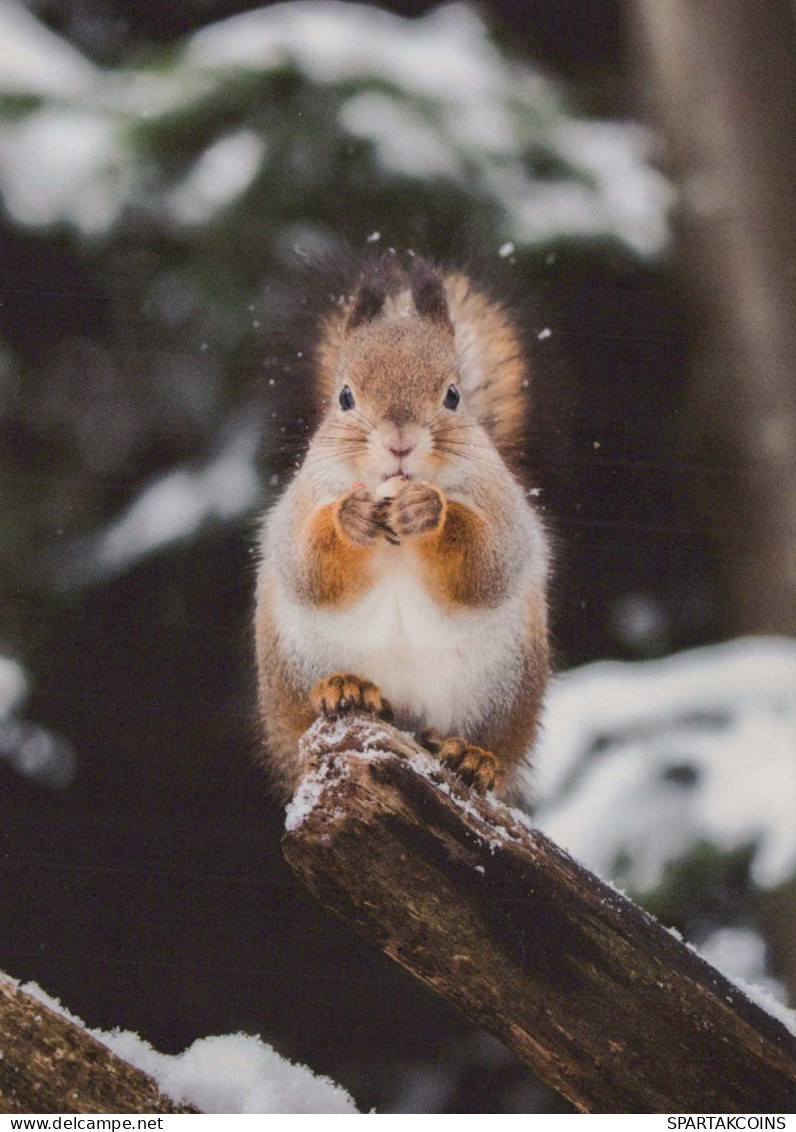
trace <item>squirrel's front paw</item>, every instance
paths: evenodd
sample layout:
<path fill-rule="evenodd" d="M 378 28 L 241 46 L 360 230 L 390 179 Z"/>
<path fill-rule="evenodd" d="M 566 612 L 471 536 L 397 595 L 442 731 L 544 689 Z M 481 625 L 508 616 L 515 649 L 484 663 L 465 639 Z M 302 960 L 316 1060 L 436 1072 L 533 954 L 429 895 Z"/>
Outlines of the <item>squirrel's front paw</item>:
<path fill-rule="evenodd" d="M 432 484 L 421 481 L 406 481 L 393 499 L 385 500 L 387 504 L 385 515 L 388 526 L 400 538 L 414 536 L 435 531 L 440 528 L 444 519 L 446 502 L 443 493 Z"/>
<path fill-rule="evenodd" d="M 378 687 L 370 681 L 351 674 L 343 673 L 334 673 L 317 683 L 310 692 L 310 702 L 316 715 L 336 716 L 352 711 L 363 711 L 373 713 L 388 721 L 393 718 L 393 712 L 390 704 L 382 695 Z"/>
<path fill-rule="evenodd" d="M 444 737 L 434 729 L 427 729 L 420 737 L 421 744 L 439 758 L 441 762 L 455 772 L 463 781 L 472 786 L 481 794 L 494 788 L 497 778 L 497 762 L 493 753 L 468 743 L 465 739 L 458 737 Z"/>
<path fill-rule="evenodd" d="M 382 536 L 391 541 L 396 541 L 395 534 L 390 528 L 386 520 L 386 508 L 384 500 L 376 499 L 364 487 L 357 486 L 341 497 L 337 504 L 336 513 L 337 522 L 342 532 L 350 541 L 360 545 L 374 545 Z"/>

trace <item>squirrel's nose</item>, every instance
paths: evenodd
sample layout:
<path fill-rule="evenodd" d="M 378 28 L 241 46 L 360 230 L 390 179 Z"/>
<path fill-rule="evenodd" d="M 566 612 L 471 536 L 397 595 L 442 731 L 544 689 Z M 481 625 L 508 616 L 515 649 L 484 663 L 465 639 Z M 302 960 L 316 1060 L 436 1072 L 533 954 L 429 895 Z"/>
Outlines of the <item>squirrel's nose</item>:
<path fill-rule="evenodd" d="M 399 460 L 403 459 L 413 451 L 415 444 L 408 445 L 410 446 L 400 448 L 391 446 L 388 446 L 388 451 Z"/>

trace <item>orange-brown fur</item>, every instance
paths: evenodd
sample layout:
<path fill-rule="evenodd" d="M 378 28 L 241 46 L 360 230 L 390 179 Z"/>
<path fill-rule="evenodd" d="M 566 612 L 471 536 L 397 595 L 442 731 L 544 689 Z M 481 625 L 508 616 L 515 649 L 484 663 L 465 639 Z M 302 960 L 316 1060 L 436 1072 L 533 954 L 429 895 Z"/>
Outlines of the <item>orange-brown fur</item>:
<path fill-rule="evenodd" d="M 279 646 L 273 611 L 273 587 L 266 583 L 259 588 L 255 625 L 256 650 L 259 679 L 259 712 L 273 780 L 279 783 L 288 794 L 292 794 L 300 778 L 297 751 L 299 738 L 314 720 L 315 714 L 307 697 L 290 672 L 290 665 Z"/>
<path fill-rule="evenodd" d="M 541 712 L 549 675 L 550 657 L 547 629 L 547 611 L 544 597 L 540 594 L 537 601 L 529 604 L 525 628 L 527 658 L 523 673 L 522 693 L 516 697 L 511 711 L 498 723 L 494 724 L 486 734 L 473 736 L 494 751 L 498 765 L 498 786 L 507 783 L 509 796 L 516 791 L 512 775 L 531 749 L 537 737 Z"/>
<path fill-rule="evenodd" d="M 548 550 L 539 520 L 509 468 L 526 423 L 528 373 L 517 335 L 505 311 L 480 293 L 463 274 L 442 277 L 417 259 L 408 275 L 387 259 L 364 276 L 359 289 L 327 317 L 315 362 L 324 416 L 301 470 L 265 524 L 256 625 L 261 710 L 269 765 L 277 788 L 287 797 L 301 778 L 296 742 L 315 715 L 365 709 L 388 717 L 395 706 L 399 724 L 424 728 L 425 744 L 469 783 L 510 796 L 516 772 L 535 738 L 549 667 L 545 594 Z M 448 721 L 442 734 L 434 723 L 436 718 Z"/>
<path fill-rule="evenodd" d="M 446 520 L 439 530 L 425 536 L 419 541 L 418 549 L 427 585 L 441 604 L 473 606 L 489 605 L 498 596 L 503 578 L 500 564 L 493 553 L 488 526 L 476 512 L 460 503 L 453 502 L 447 505 Z"/>
<path fill-rule="evenodd" d="M 476 364 L 487 375 L 474 392 L 474 411 L 484 425 L 498 450 L 509 463 L 513 462 L 525 438 L 528 409 L 528 372 L 524 351 L 516 330 L 503 307 L 474 289 L 470 280 L 465 275 L 457 274 L 445 278 L 452 322 L 456 325 L 467 328 L 468 332 L 459 346 L 459 351 L 471 350 Z"/>
<path fill-rule="evenodd" d="M 307 600 L 321 606 L 344 604 L 369 584 L 368 560 L 371 554 L 366 547 L 355 544 L 346 537 L 339 524 L 338 515 L 340 501 L 317 510 L 310 515 L 300 541 L 304 549 L 300 587 Z"/>

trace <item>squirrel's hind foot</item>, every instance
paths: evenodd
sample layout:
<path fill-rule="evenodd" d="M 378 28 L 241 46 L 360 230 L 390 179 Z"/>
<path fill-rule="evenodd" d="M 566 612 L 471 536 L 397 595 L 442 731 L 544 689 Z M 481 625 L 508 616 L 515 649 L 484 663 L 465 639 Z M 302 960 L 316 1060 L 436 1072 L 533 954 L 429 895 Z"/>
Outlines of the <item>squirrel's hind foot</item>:
<path fill-rule="evenodd" d="M 480 794 L 494 788 L 497 778 L 497 761 L 493 753 L 482 748 L 468 743 L 465 739 L 458 737 L 446 737 L 432 727 L 420 734 L 419 741 L 424 748 L 437 756 L 441 762 L 452 770 L 467 784 L 473 786 Z"/>
<path fill-rule="evenodd" d="M 313 709 L 317 715 L 336 716 L 349 712 L 360 711 L 372 713 L 390 722 L 394 716 L 390 703 L 382 695 L 378 687 L 370 681 L 348 673 L 334 673 L 316 684 L 310 692 L 310 701 Z"/>

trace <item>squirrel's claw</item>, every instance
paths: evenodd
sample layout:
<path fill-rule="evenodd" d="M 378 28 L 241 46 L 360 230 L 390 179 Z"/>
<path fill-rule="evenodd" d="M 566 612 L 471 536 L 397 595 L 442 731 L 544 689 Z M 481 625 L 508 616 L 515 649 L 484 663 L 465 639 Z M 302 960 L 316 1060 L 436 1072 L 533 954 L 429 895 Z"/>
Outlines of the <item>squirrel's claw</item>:
<path fill-rule="evenodd" d="M 374 683 L 351 674 L 343 673 L 334 673 L 317 683 L 310 692 L 310 701 L 315 714 L 333 718 L 351 711 L 364 711 L 379 716 L 389 722 L 393 717 L 392 707 Z"/>
<path fill-rule="evenodd" d="M 465 739 L 458 737 L 445 737 L 435 729 L 429 728 L 422 733 L 419 738 L 421 745 L 437 756 L 442 763 L 450 769 L 467 784 L 474 787 L 480 794 L 494 788 L 497 778 L 497 762 L 493 753 L 477 746 L 468 743 Z"/>

